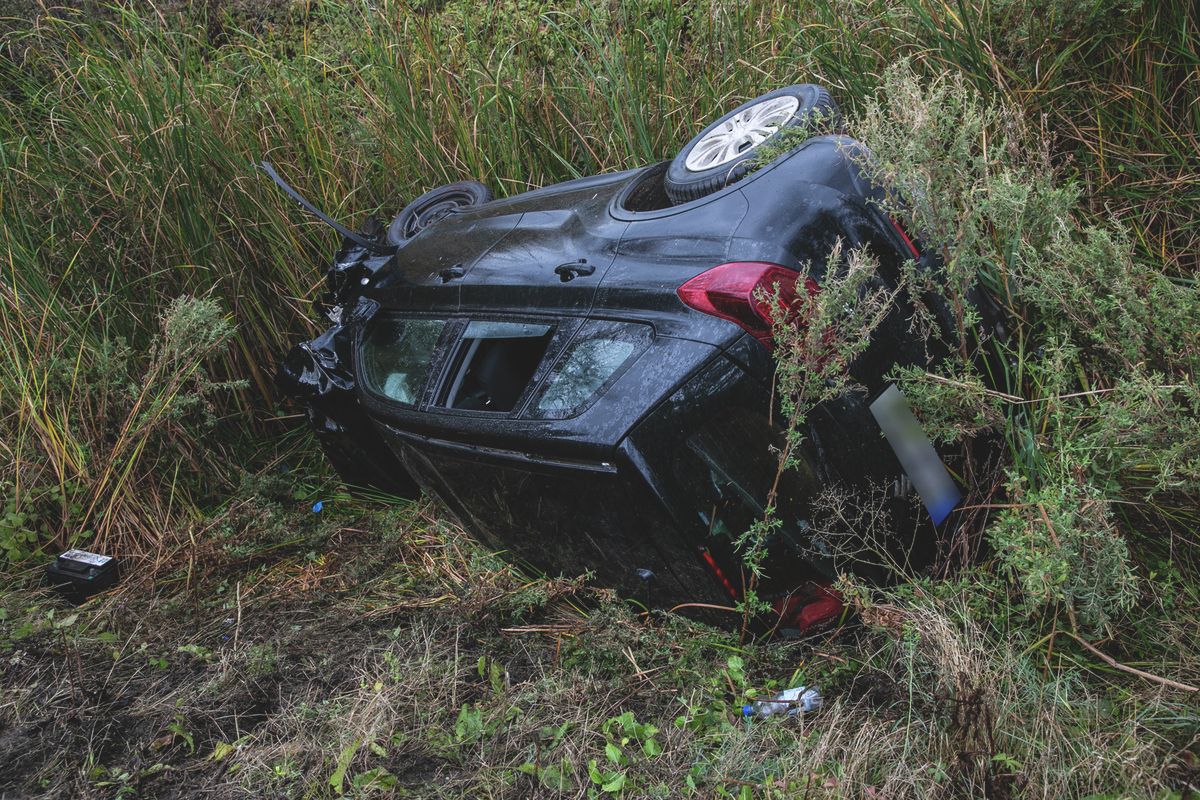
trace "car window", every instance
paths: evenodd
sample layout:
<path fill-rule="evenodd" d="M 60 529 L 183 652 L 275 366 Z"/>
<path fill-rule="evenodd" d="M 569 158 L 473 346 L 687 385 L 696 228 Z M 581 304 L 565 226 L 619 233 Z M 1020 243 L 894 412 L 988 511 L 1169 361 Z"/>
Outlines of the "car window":
<path fill-rule="evenodd" d="M 589 324 L 561 360 L 536 405 L 538 416 L 562 418 L 578 410 L 593 397 L 610 378 L 639 351 L 643 349 L 649 338 L 649 329 L 642 325 L 604 322 Z"/>
<path fill-rule="evenodd" d="M 474 320 L 468 324 L 459 345 L 458 365 L 451 378 L 442 404 L 449 408 L 496 413 L 509 413 L 523 395 L 544 357 L 553 334 L 553 327 L 548 324 Z"/>
<path fill-rule="evenodd" d="M 415 405 L 425 379 L 431 355 L 446 323 L 443 319 L 406 319 L 389 316 L 376 318 L 368 331 L 362 345 L 361 360 L 364 385 L 371 391 L 399 403 Z"/>

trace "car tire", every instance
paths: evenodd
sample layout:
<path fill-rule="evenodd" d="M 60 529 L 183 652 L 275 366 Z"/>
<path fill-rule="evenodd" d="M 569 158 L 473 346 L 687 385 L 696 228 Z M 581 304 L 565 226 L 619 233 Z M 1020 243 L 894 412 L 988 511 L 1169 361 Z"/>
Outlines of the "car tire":
<path fill-rule="evenodd" d="M 730 111 L 705 128 L 681 150 L 670 164 L 664 176 L 664 188 L 672 203 L 678 204 L 701 198 L 739 180 L 751 171 L 761 146 L 777 139 L 780 130 L 835 125 L 838 118 L 838 108 L 825 88 L 814 84 L 799 84 L 778 89 L 755 98 Z"/>
<path fill-rule="evenodd" d="M 461 181 L 432 189 L 409 203 L 390 223 L 387 234 L 388 243 L 398 246 L 402 246 L 417 235 L 426 227 L 459 208 L 481 205 L 493 200 L 491 189 L 476 181 Z"/>

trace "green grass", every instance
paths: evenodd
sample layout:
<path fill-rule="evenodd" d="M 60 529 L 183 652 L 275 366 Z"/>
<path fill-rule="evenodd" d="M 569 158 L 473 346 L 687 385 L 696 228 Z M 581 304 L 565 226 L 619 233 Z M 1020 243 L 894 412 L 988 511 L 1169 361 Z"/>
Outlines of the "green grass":
<path fill-rule="evenodd" d="M 415 796 L 614 793 L 746 797 L 1184 796 L 1198 784 L 1195 698 L 1104 662 L 1070 636 L 1081 633 L 1124 666 L 1191 684 L 1200 682 L 1195 534 L 1198 518 L 1195 282 L 1200 248 L 1200 19 L 1191 3 L 874 0 L 845 2 L 602 0 L 561 3 L 313 2 L 136 5 L 37 12 L 0 22 L 0 554 L 5 576 L 0 762 L 17 763 L 0 790 L 63 796 L 157 796 L 202 783 L 219 796 L 365 796 L 394 780 Z M 1007 399 L 977 390 L 973 372 L 905 376 L 928 419 L 944 421 L 948 439 L 991 427 L 1007 445 L 1003 469 L 970 486 L 982 507 L 943 582 L 913 581 L 887 592 L 855 589 L 862 625 L 818 643 L 757 645 L 678 619 L 645 619 L 577 584 L 524 578 L 487 556 L 427 508 L 386 511 L 337 496 L 306 432 L 272 392 L 273 362 L 295 338 L 315 331 L 310 308 L 336 237 L 299 211 L 250 165 L 267 158 L 321 207 L 352 226 L 443 182 L 478 177 L 502 194 L 669 157 L 712 116 L 771 87 L 805 81 L 824 83 L 900 179 L 933 175 L 958 238 L 956 274 L 981 279 L 1018 320 L 1001 378 Z M 42 554 L 74 543 L 119 552 L 130 567 L 121 593 L 84 609 L 74 621 L 31 586 Z M 743 700 L 794 677 L 824 687 L 831 707 L 810 722 L 745 726 L 734 713 Z M 956 142 L 898 113 L 959 80 L 975 114 L 998 111 Z M 1000 211 L 1027 189 L 1038 203 L 1015 222 Z M 337 497 L 331 519 L 296 512 L 317 497 Z M 246 472 L 286 480 L 285 490 L 245 489 Z M 886 77 L 903 60 L 913 81 Z"/>

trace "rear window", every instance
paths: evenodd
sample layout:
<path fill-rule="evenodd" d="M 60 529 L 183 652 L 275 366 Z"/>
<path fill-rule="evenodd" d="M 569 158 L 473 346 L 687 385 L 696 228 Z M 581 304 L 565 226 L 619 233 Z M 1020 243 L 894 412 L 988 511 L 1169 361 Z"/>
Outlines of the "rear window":
<path fill-rule="evenodd" d="M 370 391 L 398 403 L 415 406 L 426 378 L 431 356 L 446 324 L 444 319 L 406 319 L 386 316 L 376 318 L 368 330 L 362 345 L 360 360 L 364 385 Z"/>
<path fill-rule="evenodd" d="M 565 418 L 580 412 L 633 358 L 645 348 L 650 339 L 650 328 L 644 325 L 603 321 L 593 321 L 584 326 L 576 340 L 560 359 L 535 406 L 534 415 L 543 418 Z"/>

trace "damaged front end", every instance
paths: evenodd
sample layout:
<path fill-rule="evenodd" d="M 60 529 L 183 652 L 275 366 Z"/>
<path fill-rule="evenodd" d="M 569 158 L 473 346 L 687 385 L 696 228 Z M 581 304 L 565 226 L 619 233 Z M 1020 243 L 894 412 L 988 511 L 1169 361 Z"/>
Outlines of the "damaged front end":
<path fill-rule="evenodd" d="M 382 243 L 382 228 L 372 218 L 363 235 L 348 236 L 342 227 L 334 225 L 344 235 L 342 246 L 326 273 L 326 292 L 316 306 L 333 325 L 314 339 L 295 345 L 280 362 L 274 381 L 283 395 L 300 404 L 327 458 L 346 482 L 355 487 L 367 488 L 404 498 L 419 497 L 420 490 L 395 455 L 380 438 L 360 404 L 356 393 L 352 351 L 357 333 L 377 312 L 380 304 L 360 294 L 374 276 L 386 267 L 395 249 Z M 271 169 L 268 174 L 311 211 L 312 207 L 281 180 Z"/>

